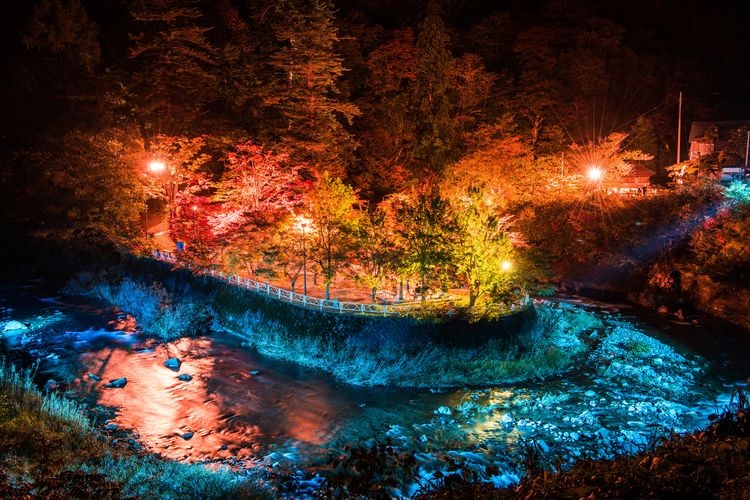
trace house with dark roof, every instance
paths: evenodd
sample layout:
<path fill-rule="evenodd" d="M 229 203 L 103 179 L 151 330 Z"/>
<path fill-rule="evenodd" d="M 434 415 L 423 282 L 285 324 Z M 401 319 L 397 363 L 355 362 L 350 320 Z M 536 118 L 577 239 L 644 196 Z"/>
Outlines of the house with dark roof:
<path fill-rule="evenodd" d="M 711 166 L 710 172 L 712 177 L 727 181 L 738 178 L 742 178 L 747 174 L 748 166 L 747 159 L 750 142 L 750 120 L 737 120 L 733 121 L 704 121 L 692 122 L 689 137 L 689 159 L 696 162 L 707 163 Z"/>

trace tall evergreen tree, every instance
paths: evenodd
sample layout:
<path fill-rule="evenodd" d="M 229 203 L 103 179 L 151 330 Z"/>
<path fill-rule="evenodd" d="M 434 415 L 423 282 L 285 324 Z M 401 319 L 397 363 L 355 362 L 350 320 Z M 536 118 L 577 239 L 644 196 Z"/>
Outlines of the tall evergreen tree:
<path fill-rule="evenodd" d="M 331 2 L 327 0 L 279 0 L 275 13 L 279 20 L 274 25 L 275 35 L 280 47 L 272 57 L 271 64 L 277 71 L 279 79 L 275 94 L 267 99 L 267 104 L 277 109 L 283 118 L 279 133 L 282 141 L 291 152 L 292 159 L 308 165 L 316 175 L 328 170 L 335 177 L 344 176 L 346 165 L 354 148 L 353 139 L 340 120 L 350 121 L 360 113 L 355 105 L 345 102 L 339 95 L 336 83 L 345 71 L 341 57 L 336 54 L 335 49 L 338 38 L 335 28 Z"/>
<path fill-rule="evenodd" d="M 445 166 L 453 157 L 457 140 L 456 124 L 451 116 L 451 103 L 449 93 L 449 77 L 453 60 L 448 48 L 448 36 L 437 3 L 433 1 L 428 5 L 427 14 L 417 41 L 417 55 L 418 59 L 414 83 L 413 108 L 417 123 L 414 156 L 416 162 L 431 173 L 440 174 Z"/>
<path fill-rule="evenodd" d="M 130 85 L 135 113 L 145 140 L 158 133 L 176 134 L 187 132 L 191 123 L 204 109 L 206 104 L 214 98 L 217 81 L 212 70 L 215 65 L 216 50 L 207 38 L 207 32 L 212 28 L 201 25 L 203 14 L 199 8 L 197 0 L 137 0 L 132 4 L 130 12 L 136 22 L 137 31 L 131 35 L 130 57 L 134 62 L 133 75 Z"/>

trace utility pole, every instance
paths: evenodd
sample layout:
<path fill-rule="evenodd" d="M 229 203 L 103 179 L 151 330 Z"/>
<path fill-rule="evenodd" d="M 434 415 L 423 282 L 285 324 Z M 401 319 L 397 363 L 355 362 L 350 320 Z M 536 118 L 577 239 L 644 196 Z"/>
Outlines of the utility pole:
<path fill-rule="evenodd" d="M 679 96 L 678 116 L 677 137 L 677 146 L 676 163 L 679 164 L 681 160 L 681 132 L 682 110 L 682 91 L 680 91 Z"/>
<path fill-rule="evenodd" d="M 745 169 L 749 168 L 748 167 L 748 155 L 750 152 L 750 130 L 748 130 L 747 133 L 746 145 L 745 164 Z"/>

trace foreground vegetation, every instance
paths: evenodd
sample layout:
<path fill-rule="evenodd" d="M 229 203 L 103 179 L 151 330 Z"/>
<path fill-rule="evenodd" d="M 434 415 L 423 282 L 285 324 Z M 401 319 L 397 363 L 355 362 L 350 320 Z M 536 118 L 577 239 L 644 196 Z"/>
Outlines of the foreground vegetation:
<path fill-rule="evenodd" d="M 110 437 L 95 430 L 83 407 L 54 392 L 42 392 L 33 382 L 34 369 L 20 370 L 4 361 L 0 365 L 0 496 L 4 498 L 219 498 L 255 498 L 272 497 L 270 489 L 264 486 L 259 476 L 240 475 L 224 470 L 211 470 L 200 464 L 187 464 L 164 460 L 140 453 L 131 447 L 117 445 Z"/>

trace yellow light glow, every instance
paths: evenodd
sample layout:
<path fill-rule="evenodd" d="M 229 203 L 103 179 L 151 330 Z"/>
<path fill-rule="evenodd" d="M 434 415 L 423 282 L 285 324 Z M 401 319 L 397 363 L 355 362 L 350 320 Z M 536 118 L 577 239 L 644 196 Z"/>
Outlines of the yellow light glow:
<path fill-rule="evenodd" d="M 166 168 L 166 163 L 160 160 L 153 160 L 149 162 L 148 167 L 150 171 L 155 173 L 159 173 L 165 170 Z"/>
<path fill-rule="evenodd" d="M 506 272 L 511 270 L 513 266 L 511 262 L 506 260 L 501 263 L 501 269 Z"/>
<path fill-rule="evenodd" d="M 598 181 L 602 179 L 603 173 L 602 169 L 599 167 L 590 167 L 587 173 L 587 177 L 592 181 Z"/>

